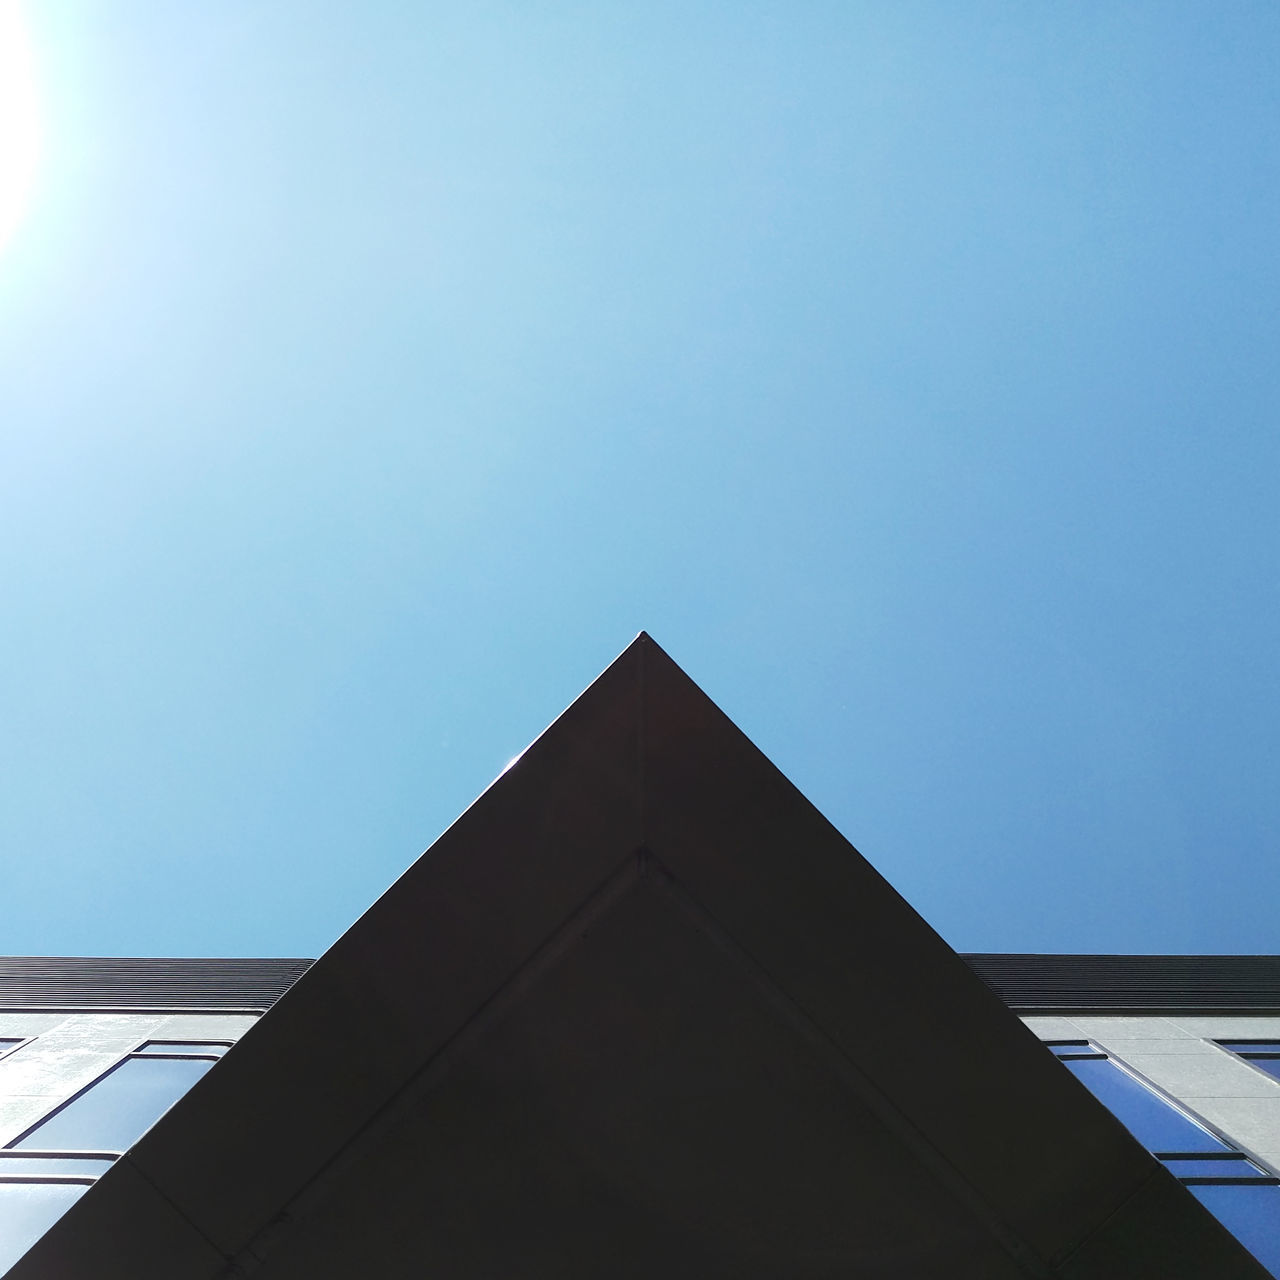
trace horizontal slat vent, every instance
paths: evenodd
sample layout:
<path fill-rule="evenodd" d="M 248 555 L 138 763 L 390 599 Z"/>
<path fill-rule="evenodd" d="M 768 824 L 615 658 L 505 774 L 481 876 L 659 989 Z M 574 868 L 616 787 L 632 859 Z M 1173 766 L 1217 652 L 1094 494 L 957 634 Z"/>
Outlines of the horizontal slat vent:
<path fill-rule="evenodd" d="M 1017 1012 L 1084 1010 L 1280 1011 L 1280 956 L 1211 956 L 1077 955 L 982 953 L 962 957 L 1004 1002 Z M 308 959 L 265 959 L 0 957 L 0 1008 L 263 1009 L 270 1007 L 312 964 Z"/>
<path fill-rule="evenodd" d="M 94 958 L 67 957 L 0 957 L 0 1009 L 73 1008 L 254 1010 L 269 1008 L 313 963 L 305 959 Z"/>
<path fill-rule="evenodd" d="M 1019 1012 L 1078 1010 L 1280 1011 L 1280 956 L 1105 955 L 999 954 L 965 954 L 967 963 L 1007 1005 Z"/>

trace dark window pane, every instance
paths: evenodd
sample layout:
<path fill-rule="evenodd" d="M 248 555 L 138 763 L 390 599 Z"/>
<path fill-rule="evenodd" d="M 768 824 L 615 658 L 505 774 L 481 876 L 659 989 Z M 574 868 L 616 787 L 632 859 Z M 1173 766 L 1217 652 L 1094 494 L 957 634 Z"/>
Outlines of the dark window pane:
<path fill-rule="evenodd" d="M 1110 1061 L 1104 1060 L 1068 1060 L 1063 1062 L 1130 1131 L 1148 1150 L 1186 1152 L 1232 1150 L 1227 1145 Z"/>
<path fill-rule="evenodd" d="M 0 1183 L 0 1275 L 8 1270 L 88 1187 L 82 1184 Z"/>
<path fill-rule="evenodd" d="M 1261 1178 L 1271 1176 L 1242 1155 L 1237 1158 L 1226 1160 L 1213 1159 L 1177 1158 L 1163 1160 L 1164 1165 L 1178 1177 L 1238 1177 Z"/>
<path fill-rule="evenodd" d="M 107 1157 L 80 1157 L 65 1155 L 34 1156 L 20 1155 L 10 1152 L 0 1152 L 0 1177 L 13 1177 L 55 1175 L 65 1175 L 97 1178 L 107 1171 L 115 1161 Z"/>
<path fill-rule="evenodd" d="M 215 1064 L 209 1060 L 130 1057 L 12 1146 L 17 1149 L 54 1150 L 126 1151 L 163 1113 Z"/>
<path fill-rule="evenodd" d="M 1251 1065 L 1270 1074 L 1280 1080 L 1280 1058 L 1249 1058 Z"/>
<path fill-rule="evenodd" d="M 222 1056 L 230 1046 L 224 1043 L 164 1041 L 150 1041 L 134 1052 L 141 1054 L 185 1054 L 209 1056 Z"/>
<path fill-rule="evenodd" d="M 1203 1204 L 1244 1244 L 1273 1276 L 1280 1277 L 1280 1185 L 1194 1185 L 1187 1188 Z"/>

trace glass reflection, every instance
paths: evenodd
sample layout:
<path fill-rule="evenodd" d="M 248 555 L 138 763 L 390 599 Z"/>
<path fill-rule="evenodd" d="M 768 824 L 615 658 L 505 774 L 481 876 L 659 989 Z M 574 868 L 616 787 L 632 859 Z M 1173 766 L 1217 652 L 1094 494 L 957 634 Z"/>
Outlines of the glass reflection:
<path fill-rule="evenodd" d="M 1063 1064 L 1113 1113 L 1148 1150 L 1155 1152 L 1225 1152 L 1233 1149 L 1110 1061 L 1103 1059 L 1080 1060 L 1064 1060 Z"/>
<path fill-rule="evenodd" d="M 1280 1185 L 1219 1184 L 1215 1185 L 1191 1185 L 1186 1188 L 1219 1219 L 1273 1276 L 1280 1277 Z"/>
<path fill-rule="evenodd" d="M 88 1189 L 87 1185 L 74 1183 L 0 1183 L 0 1275 L 8 1270 L 53 1223 Z"/>
<path fill-rule="evenodd" d="M 124 1152 L 215 1064 L 211 1060 L 134 1056 L 125 1060 L 11 1146 L 16 1149 Z"/>

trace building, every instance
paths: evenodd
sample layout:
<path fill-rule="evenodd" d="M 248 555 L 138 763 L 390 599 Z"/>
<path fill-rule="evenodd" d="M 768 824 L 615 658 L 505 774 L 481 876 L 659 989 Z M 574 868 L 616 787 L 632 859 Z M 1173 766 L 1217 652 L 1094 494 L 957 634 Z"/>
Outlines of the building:
<path fill-rule="evenodd" d="M 1280 1274 L 1280 961 L 1273 958 L 956 956 L 647 636 L 641 636 L 325 955 L 316 961 L 12 961 L 0 981 L 0 1215 L 12 1238 L 10 1280 L 392 1277 L 788 1277 L 1227 1279 Z"/>
<path fill-rule="evenodd" d="M 0 958 L 0 1227 L 0 1275 L 180 1097 L 213 1065 L 308 967 L 308 961 L 94 960 L 43 958 Z"/>

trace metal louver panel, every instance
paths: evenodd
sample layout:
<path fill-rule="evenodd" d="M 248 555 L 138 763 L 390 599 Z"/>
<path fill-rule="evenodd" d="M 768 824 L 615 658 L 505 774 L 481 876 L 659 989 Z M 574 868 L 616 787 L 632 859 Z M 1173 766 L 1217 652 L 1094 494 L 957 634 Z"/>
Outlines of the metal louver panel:
<path fill-rule="evenodd" d="M 1280 1010 L 1280 956 L 1258 955 L 1075 955 L 982 953 L 963 956 L 967 963 L 1010 1008 L 1019 1013 L 1100 1010 L 1211 1012 Z"/>
<path fill-rule="evenodd" d="M 303 974 L 313 961 L 305 959 L 99 958 L 63 957 L 0 957 L 0 1009 L 123 1009 L 259 1010 L 268 1008 Z"/>
<path fill-rule="evenodd" d="M 962 957 L 1006 1005 L 1018 1013 L 1098 1010 L 1127 1011 L 1280 1011 L 1280 956 L 1185 956 L 974 953 Z M 0 1009 L 68 1008 L 257 1010 L 269 1008 L 312 964 L 308 959 L 0 957 Z"/>

